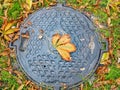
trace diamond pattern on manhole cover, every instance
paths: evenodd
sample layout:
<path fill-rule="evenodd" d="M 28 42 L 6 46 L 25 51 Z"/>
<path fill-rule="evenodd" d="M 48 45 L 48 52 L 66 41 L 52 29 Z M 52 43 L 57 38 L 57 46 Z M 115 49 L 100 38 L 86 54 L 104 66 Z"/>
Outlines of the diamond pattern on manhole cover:
<path fill-rule="evenodd" d="M 94 25 L 93 24 L 89 18 L 83 14 L 71 8 L 60 6 L 55 6 L 48 10 L 46 9 L 39 10 L 31 15 L 25 20 L 23 25 L 21 25 L 21 29 L 20 32 L 22 36 L 22 34 L 28 32 L 30 36 L 29 39 L 23 38 L 21 35 L 20 37 L 16 42 L 17 59 L 27 76 L 28 76 L 34 81 L 39 84 L 42 83 L 56 87 L 60 87 L 62 82 L 63 83 L 67 84 L 66 85 L 70 86 L 83 81 L 84 78 L 88 77 L 88 75 L 94 72 L 99 63 L 99 60 L 102 53 L 101 47 L 101 43 L 99 40 L 99 36 L 96 34 Z M 70 54 L 72 59 L 70 62 L 63 60 L 57 51 L 53 46 L 51 40 L 52 40 L 52 36 L 57 33 L 58 33 L 62 35 L 65 34 L 69 34 L 71 38 L 71 41 L 76 47 L 78 49 Z M 31 25 L 26 24 L 31 21 Z M 25 28 L 24 25 L 28 25 Z"/>

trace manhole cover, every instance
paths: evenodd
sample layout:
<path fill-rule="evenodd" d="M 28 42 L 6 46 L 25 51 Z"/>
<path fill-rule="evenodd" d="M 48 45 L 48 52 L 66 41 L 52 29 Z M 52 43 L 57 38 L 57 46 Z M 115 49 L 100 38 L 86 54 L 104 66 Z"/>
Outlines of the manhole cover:
<path fill-rule="evenodd" d="M 88 78 L 89 76 L 93 74 L 97 67 L 99 63 L 100 58 L 103 52 L 102 48 L 102 44 L 100 40 L 99 41 L 99 36 L 95 33 L 96 28 L 88 17 L 82 13 L 75 10 L 71 8 L 63 6 L 59 4 L 55 6 L 48 9 L 44 8 L 37 11 L 29 16 L 24 22 L 21 26 L 20 31 L 20 37 L 14 44 L 16 47 L 17 60 L 27 76 L 36 83 L 39 84 L 43 83 L 47 85 L 55 87 L 56 89 L 60 87 L 64 84 L 70 87 L 84 81 L 84 79 Z M 52 40 L 53 36 L 57 34 L 61 35 L 67 35 L 71 38 L 71 42 L 76 48 L 77 49 L 73 52 L 69 53 L 70 55 L 70 59 L 72 60 L 68 61 L 64 60 L 54 46 L 53 47 Z"/>

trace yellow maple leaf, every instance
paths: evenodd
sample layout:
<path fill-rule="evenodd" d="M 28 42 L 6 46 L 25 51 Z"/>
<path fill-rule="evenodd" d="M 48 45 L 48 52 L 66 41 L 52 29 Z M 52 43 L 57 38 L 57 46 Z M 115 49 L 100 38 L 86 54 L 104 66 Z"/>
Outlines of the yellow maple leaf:
<path fill-rule="evenodd" d="M 12 28 L 13 25 L 17 23 L 17 21 L 13 21 L 13 20 L 8 22 L 7 18 L 5 17 L 0 17 L 1 18 L 4 20 L 2 27 L 0 29 L 0 35 L 1 33 L 0 37 L 2 37 L 6 40 L 8 41 L 12 41 L 12 38 L 8 36 L 15 33 L 19 31 L 21 29 L 17 28 Z"/>
<path fill-rule="evenodd" d="M 67 61 L 71 61 L 71 57 L 70 54 L 71 52 L 75 52 L 76 50 L 76 46 L 75 45 L 71 43 L 71 38 L 69 34 L 65 34 L 61 36 L 61 35 L 57 33 L 58 34 L 54 34 L 52 38 L 52 43 L 54 47 L 55 49 L 56 47 L 56 49 L 63 59 Z"/>

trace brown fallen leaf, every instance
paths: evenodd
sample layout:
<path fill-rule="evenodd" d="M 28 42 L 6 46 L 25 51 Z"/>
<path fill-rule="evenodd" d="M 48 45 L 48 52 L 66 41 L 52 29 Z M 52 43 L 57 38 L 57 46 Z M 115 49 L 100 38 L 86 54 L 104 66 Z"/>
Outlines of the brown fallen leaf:
<path fill-rule="evenodd" d="M 17 90 L 22 90 L 24 86 L 24 84 L 21 84 L 18 88 Z"/>
<path fill-rule="evenodd" d="M 96 3 L 92 6 L 98 7 L 99 5 L 101 0 L 96 0 Z"/>
<path fill-rule="evenodd" d="M 109 72 L 111 70 L 107 67 L 109 66 L 99 66 L 97 70 L 96 71 L 97 74 L 99 75 L 104 74 Z"/>
<path fill-rule="evenodd" d="M 66 90 L 67 86 L 65 83 L 61 83 L 61 87 L 62 86 L 64 90 L 65 88 Z"/>
<path fill-rule="evenodd" d="M 104 10 L 107 14 L 109 17 L 110 15 L 110 7 L 108 5 Z"/>
<path fill-rule="evenodd" d="M 109 27 L 113 25 L 111 23 L 111 19 L 110 16 L 107 20 L 107 24 Z"/>
<path fill-rule="evenodd" d="M 16 41 L 19 37 L 19 35 L 15 35 L 13 38 L 12 42 Z"/>
<path fill-rule="evenodd" d="M 77 0 L 78 3 L 81 3 L 83 1 L 81 0 Z"/>
<path fill-rule="evenodd" d="M 53 6 L 54 6 L 58 3 L 55 2 L 52 2 L 48 5 Z"/>
<path fill-rule="evenodd" d="M 17 78 L 16 79 L 16 80 L 18 84 L 22 84 L 23 83 L 21 79 Z"/>
<path fill-rule="evenodd" d="M 42 87 L 38 88 L 41 90 L 42 90 Z"/>
<path fill-rule="evenodd" d="M 63 59 L 67 61 L 70 61 L 71 59 L 70 53 L 73 52 L 77 51 L 76 50 L 76 46 L 70 42 L 71 40 L 70 35 L 66 34 L 65 33 L 62 37 L 60 34 L 54 34 L 52 38 L 52 43 L 54 48 L 56 48 L 56 49 Z"/>
<path fill-rule="evenodd" d="M 2 87 L 3 83 L 4 82 L 0 81 L 0 87 Z"/>
<path fill-rule="evenodd" d="M 25 83 L 25 86 L 29 85 L 31 81 L 29 80 L 28 79 Z"/>
<path fill-rule="evenodd" d="M 28 21 L 27 23 L 28 25 L 32 25 L 32 22 Z"/>
<path fill-rule="evenodd" d="M 21 37 L 22 36 L 24 38 L 30 39 L 28 38 L 30 38 L 29 33 L 30 32 L 25 32 L 27 33 L 22 33 Z"/>
<path fill-rule="evenodd" d="M 108 51 L 110 56 L 113 57 L 113 50 L 112 45 L 113 41 L 113 37 L 109 37 L 108 39 L 109 47 L 108 45 L 109 50 Z"/>
<path fill-rule="evenodd" d="M 22 79 L 22 73 L 16 70 L 12 72 L 17 75 L 19 79 Z"/>
<path fill-rule="evenodd" d="M 10 66 L 11 65 L 11 61 L 9 57 L 8 56 L 7 65 Z"/>
<path fill-rule="evenodd" d="M 0 56 L 9 56 L 10 54 L 10 48 L 6 48 L 3 52 L 0 53 Z"/>
<path fill-rule="evenodd" d="M 84 90 L 84 85 L 82 84 L 80 84 L 80 90 Z"/>
<path fill-rule="evenodd" d="M 115 85 L 111 85 L 111 89 L 109 90 L 118 90 L 118 87 Z"/>
<path fill-rule="evenodd" d="M 119 78 L 114 81 L 118 84 L 116 85 L 120 85 L 120 78 Z"/>

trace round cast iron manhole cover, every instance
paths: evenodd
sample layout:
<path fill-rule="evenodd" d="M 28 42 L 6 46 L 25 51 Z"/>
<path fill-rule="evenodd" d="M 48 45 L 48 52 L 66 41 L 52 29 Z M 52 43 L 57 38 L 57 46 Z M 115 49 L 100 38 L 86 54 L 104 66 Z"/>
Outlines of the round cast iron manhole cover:
<path fill-rule="evenodd" d="M 66 84 L 68 87 L 77 84 L 81 82 L 90 75 L 93 74 L 97 67 L 99 63 L 100 58 L 102 54 L 102 44 L 99 39 L 99 36 L 95 33 L 96 28 L 88 17 L 82 13 L 75 10 L 71 8 L 62 6 L 62 5 L 57 4 L 59 5 L 52 7 L 48 9 L 44 8 L 39 10 L 28 17 L 21 26 L 20 31 L 20 38 L 13 44 L 16 46 L 17 60 L 27 76 L 32 80 L 38 84 L 44 83 L 44 84 L 55 87 L 56 89 L 62 86 L 62 84 Z M 71 42 L 76 47 L 75 51 L 70 53 L 70 59 L 72 60 L 68 61 L 64 60 L 54 46 L 53 47 L 52 40 L 53 36 L 55 35 L 57 34 L 61 35 L 61 36 L 66 34 L 70 36 Z"/>

